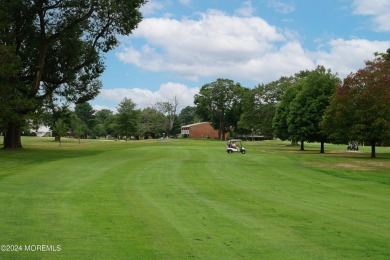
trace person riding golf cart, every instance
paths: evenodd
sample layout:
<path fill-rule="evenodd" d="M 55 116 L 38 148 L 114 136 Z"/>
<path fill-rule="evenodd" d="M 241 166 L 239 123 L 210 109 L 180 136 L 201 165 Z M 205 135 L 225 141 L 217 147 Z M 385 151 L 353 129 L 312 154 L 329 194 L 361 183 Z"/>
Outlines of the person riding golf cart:
<path fill-rule="evenodd" d="M 242 140 L 240 139 L 231 139 L 233 140 L 229 140 L 226 147 L 226 150 L 228 153 L 239 152 L 243 154 L 247 153 L 246 152 L 245 149 L 242 145 Z"/>

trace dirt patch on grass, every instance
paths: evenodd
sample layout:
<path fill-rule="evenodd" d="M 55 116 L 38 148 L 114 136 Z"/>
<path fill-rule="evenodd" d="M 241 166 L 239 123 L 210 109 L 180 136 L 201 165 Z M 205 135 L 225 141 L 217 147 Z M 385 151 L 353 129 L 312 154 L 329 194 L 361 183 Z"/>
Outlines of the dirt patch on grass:
<path fill-rule="evenodd" d="M 375 167 L 381 167 L 385 168 L 390 169 L 390 161 L 385 162 L 381 162 L 372 161 L 368 162 L 370 166 L 371 165 Z"/>
<path fill-rule="evenodd" d="M 390 169 L 390 162 L 383 162 L 367 161 L 357 160 L 356 162 L 352 163 L 337 163 L 333 164 L 317 163 L 312 163 L 314 162 L 309 163 L 310 165 L 323 168 L 342 169 L 358 170 L 363 171 L 372 171 L 379 170 Z"/>
<path fill-rule="evenodd" d="M 330 168 L 340 168 L 347 169 L 360 170 L 365 171 L 369 170 L 373 170 L 375 168 L 373 168 L 368 165 L 363 166 L 359 164 L 343 163 L 337 163 L 339 164 L 329 165 L 327 166 Z"/>

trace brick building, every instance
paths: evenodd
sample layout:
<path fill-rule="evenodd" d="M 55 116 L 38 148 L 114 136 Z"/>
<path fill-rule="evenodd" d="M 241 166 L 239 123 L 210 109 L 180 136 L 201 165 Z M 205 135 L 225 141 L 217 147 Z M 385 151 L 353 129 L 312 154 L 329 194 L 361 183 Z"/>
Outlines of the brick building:
<path fill-rule="evenodd" d="M 209 122 L 200 122 L 202 123 L 198 123 L 187 125 L 185 125 L 181 127 L 181 135 L 185 135 L 190 138 L 208 138 L 213 139 L 218 138 L 218 131 L 213 128 Z"/>

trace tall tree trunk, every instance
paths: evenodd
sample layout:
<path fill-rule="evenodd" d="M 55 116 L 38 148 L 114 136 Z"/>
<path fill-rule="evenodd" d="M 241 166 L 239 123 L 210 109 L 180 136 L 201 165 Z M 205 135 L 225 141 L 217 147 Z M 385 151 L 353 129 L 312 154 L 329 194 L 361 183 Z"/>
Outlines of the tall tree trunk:
<path fill-rule="evenodd" d="M 219 124 L 218 135 L 218 139 L 220 140 L 224 140 L 222 139 L 223 137 L 223 123 L 221 119 L 220 118 Z"/>
<path fill-rule="evenodd" d="M 17 122 L 9 122 L 7 126 L 6 132 L 4 138 L 4 149 L 17 149 L 22 148 L 21 141 L 21 124 Z"/>
<path fill-rule="evenodd" d="M 373 142 L 371 144 L 371 158 L 376 158 L 376 150 L 375 147 L 376 149 L 375 144 L 377 143 Z"/>
<path fill-rule="evenodd" d="M 304 141 L 299 142 L 301 143 L 301 145 L 300 150 L 303 151 L 304 151 Z"/>
<path fill-rule="evenodd" d="M 324 148 L 324 141 L 321 141 L 321 146 L 320 153 L 325 153 Z"/>

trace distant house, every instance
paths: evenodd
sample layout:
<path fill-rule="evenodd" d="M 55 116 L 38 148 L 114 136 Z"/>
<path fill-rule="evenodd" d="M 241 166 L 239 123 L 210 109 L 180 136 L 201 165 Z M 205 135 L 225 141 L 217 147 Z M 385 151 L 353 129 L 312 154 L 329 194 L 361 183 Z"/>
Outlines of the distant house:
<path fill-rule="evenodd" d="M 181 134 L 182 136 L 186 136 L 190 138 L 209 138 L 213 139 L 218 138 L 218 131 L 213 128 L 209 122 L 200 122 L 202 123 L 198 123 L 187 125 L 185 125 L 181 127 Z"/>
<path fill-rule="evenodd" d="M 36 134 L 36 136 L 41 137 L 46 136 L 50 136 L 52 135 L 52 131 L 51 130 L 48 126 L 41 124 L 40 124 L 38 128 L 39 129 L 33 130 L 30 131 L 37 133 Z"/>

